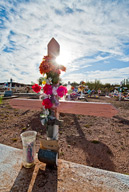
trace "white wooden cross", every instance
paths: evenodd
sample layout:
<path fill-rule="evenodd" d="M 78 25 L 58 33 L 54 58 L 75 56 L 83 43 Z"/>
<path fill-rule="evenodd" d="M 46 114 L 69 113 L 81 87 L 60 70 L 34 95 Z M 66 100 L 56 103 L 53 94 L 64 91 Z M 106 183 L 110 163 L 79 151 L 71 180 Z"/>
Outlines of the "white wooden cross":
<path fill-rule="evenodd" d="M 60 101 L 60 104 L 58 108 L 57 109 L 56 117 L 59 118 L 59 113 L 69 113 L 74 114 L 89 115 L 105 117 L 111 117 L 117 114 L 117 110 L 110 104 L 109 103 L 91 102 L 86 102 L 68 101 Z M 19 99 L 14 99 L 10 100 L 10 105 L 14 108 L 26 109 L 33 110 L 41 110 L 42 104 L 40 100 L 32 99 L 21 99 L 17 98 Z M 52 38 L 48 44 L 48 55 L 53 57 L 55 59 L 59 54 L 60 50 L 60 46 L 58 42 L 53 38 Z"/>
<path fill-rule="evenodd" d="M 91 102 L 87 102 L 69 101 L 60 101 L 60 104 L 58 108 L 57 107 L 57 112 L 60 113 L 69 113 L 74 114 L 87 115 L 103 117 L 107 117 L 110 118 L 114 116 L 118 113 L 117 109 L 111 104 L 109 103 Z M 33 110 L 41 111 L 42 109 L 42 101 L 41 101 L 38 99 L 23 99 L 17 98 L 15 99 L 11 99 L 10 101 L 10 105 L 14 108 L 20 109 Z"/>

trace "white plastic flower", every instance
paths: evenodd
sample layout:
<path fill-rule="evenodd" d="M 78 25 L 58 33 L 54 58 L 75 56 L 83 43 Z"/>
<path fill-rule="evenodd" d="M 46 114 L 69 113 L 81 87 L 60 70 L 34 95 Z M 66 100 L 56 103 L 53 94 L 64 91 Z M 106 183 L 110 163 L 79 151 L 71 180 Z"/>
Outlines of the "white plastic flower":
<path fill-rule="evenodd" d="M 53 87 L 52 91 L 53 95 L 55 95 L 56 97 L 57 93 L 57 87 Z"/>
<path fill-rule="evenodd" d="M 52 85 L 52 78 L 48 78 L 46 81 L 46 83 L 50 85 L 51 83 Z"/>
<path fill-rule="evenodd" d="M 43 100 L 44 99 L 49 98 L 50 95 L 48 95 L 43 92 L 39 97 L 39 100 Z"/>

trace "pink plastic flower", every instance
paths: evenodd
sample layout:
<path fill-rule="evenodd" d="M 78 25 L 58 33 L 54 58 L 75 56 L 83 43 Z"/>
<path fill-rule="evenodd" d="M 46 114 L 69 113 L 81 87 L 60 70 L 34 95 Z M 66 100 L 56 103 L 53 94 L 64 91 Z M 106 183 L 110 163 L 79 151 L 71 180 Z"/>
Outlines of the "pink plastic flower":
<path fill-rule="evenodd" d="M 49 93 L 51 96 L 52 92 L 52 86 L 47 84 L 45 84 L 44 88 L 43 86 L 44 93 L 48 95 Z"/>
<path fill-rule="evenodd" d="M 57 93 L 59 97 L 64 97 L 62 96 L 66 95 L 67 91 L 67 88 L 61 85 L 61 86 L 58 87 L 57 92 Z"/>
<path fill-rule="evenodd" d="M 50 99 L 48 98 L 47 98 L 43 100 L 42 105 L 45 106 L 45 109 L 50 109 L 53 105 Z"/>
<path fill-rule="evenodd" d="M 42 87 L 37 84 L 36 84 L 32 86 L 33 91 L 37 93 L 39 93 L 41 89 L 41 88 Z"/>

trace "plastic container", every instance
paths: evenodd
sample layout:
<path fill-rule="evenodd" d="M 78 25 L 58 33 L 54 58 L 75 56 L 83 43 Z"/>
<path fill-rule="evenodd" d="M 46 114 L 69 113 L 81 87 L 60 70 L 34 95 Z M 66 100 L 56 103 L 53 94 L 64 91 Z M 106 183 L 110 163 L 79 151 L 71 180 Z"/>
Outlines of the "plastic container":
<path fill-rule="evenodd" d="M 47 130 L 47 140 L 58 140 L 58 132 L 59 126 L 57 125 L 48 125 Z"/>
<path fill-rule="evenodd" d="M 35 156 L 36 158 L 35 144 L 37 132 L 35 131 L 27 131 L 25 132 L 20 135 L 22 140 L 23 148 L 23 166 L 27 168 L 32 168 L 30 167 L 34 166 Z"/>

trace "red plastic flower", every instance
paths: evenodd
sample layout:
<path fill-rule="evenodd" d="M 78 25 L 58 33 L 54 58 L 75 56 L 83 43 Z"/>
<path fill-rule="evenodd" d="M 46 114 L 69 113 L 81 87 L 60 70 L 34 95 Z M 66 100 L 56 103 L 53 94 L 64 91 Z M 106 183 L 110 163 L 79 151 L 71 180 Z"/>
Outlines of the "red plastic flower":
<path fill-rule="evenodd" d="M 41 74 L 50 72 L 50 67 L 52 65 L 48 62 L 44 60 L 43 60 L 40 65 L 39 68 Z"/>
<path fill-rule="evenodd" d="M 33 91 L 37 93 L 39 93 L 41 89 L 41 88 L 42 87 L 37 84 L 36 84 L 32 86 Z"/>
<path fill-rule="evenodd" d="M 60 69 L 65 72 L 66 71 L 66 67 L 62 65 L 60 65 Z"/>
<path fill-rule="evenodd" d="M 60 75 L 61 71 L 58 69 L 57 68 L 55 72 L 59 75 Z"/>
<path fill-rule="evenodd" d="M 45 106 L 45 109 L 50 109 L 53 105 L 50 99 L 48 98 L 47 98 L 43 100 L 42 105 Z"/>
<path fill-rule="evenodd" d="M 43 60 L 40 65 L 39 68 L 41 74 L 48 73 L 54 70 L 55 68 L 55 64 L 54 66 L 52 57 L 48 56 L 44 56 Z"/>
<path fill-rule="evenodd" d="M 67 90 L 67 88 L 63 86 L 59 86 L 57 90 L 57 92 L 58 96 L 63 97 L 65 94 L 66 96 Z"/>
<path fill-rule="evenodd" d="M 45 84 L 44 88 L 43 86 L 44 93 L 48 95 L 49 93 L 51 96 L 52 92 L 52 86 L 47 84 Z"/>

